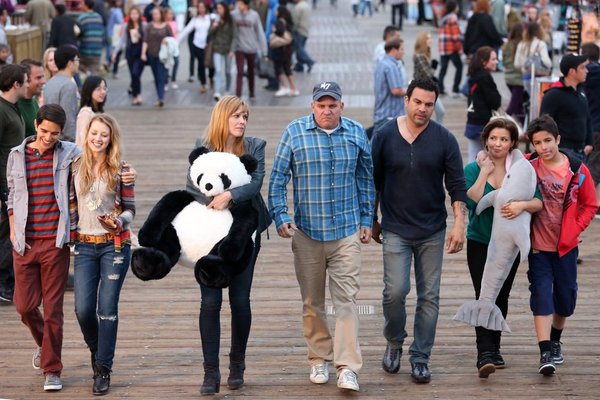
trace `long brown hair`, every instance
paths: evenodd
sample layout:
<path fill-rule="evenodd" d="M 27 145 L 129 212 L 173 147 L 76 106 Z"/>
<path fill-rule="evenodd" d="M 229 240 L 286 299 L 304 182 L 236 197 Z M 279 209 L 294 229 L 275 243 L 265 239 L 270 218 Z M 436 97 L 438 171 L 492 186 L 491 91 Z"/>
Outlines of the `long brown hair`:
<path fill-rule="evenodd" d="M 230 133 L 229 130 L 229 117 L 235 113 L 241 106 L 243 111 L 249 114 L 249 109 L 246 103 L 238 97 L 234 96 L 223 96 L 217 103 L 213 109 L 204 139 L 204 145 L 216 151 L 225 152 L 228 138 Z M 245 153 L 244 141 L 243 136 L 235 139 L 233 147 L 233 154 L 240 156 Z"/>
<path fill-rule="evenodd" d="M 423 54 L 429 59 L 431 59 L 431 47 L 427 45 L 428 36 L 430 36 L 430 33 L 426 31 L 420 31 L 417 36 L 415 42 L 414 49 L 414 53 L 419 54 Z"/>
<path fill-rule="evenodd" d="M 104 162 L 100 167 L 100 177 L 106 181 L 108 190 L 112 192 L 116 192 L 117 178 L 120 171 L 121 158 L 122 150 L 121 133 L 119 125 L 115 118 L 108 114 L 103 113 L 101 114 L 95 114 L 90 121 L 87 127 L 83 148 L 83 152 L 80 163 L 79 172 L 81 188 L 83 193 L 87 192 L 94 181 L 93 164 L 93 159 L 92 152 L 87 143 L 87 138 L 89 134 L 92 123 L 98 121 L 104 124 L 109 128 L 110 134 L 110 141 L 106 149 L 106 157 Z"/>

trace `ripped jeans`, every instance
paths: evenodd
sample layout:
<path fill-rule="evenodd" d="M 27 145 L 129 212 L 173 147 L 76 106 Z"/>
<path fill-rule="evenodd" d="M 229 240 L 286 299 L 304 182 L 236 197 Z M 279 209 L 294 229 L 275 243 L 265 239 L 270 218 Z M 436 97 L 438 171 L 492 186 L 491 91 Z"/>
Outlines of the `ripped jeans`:
<path fill-rule="evenodd" d="M 112 368 L 116 344 L 118 324 L 118 305 L 120 292 L 130 264 L 130 245 L 123 245 L 120 253 L 115 252 L 113 242 L 99 244 L 77 243 L 75 247 L 74 278 L 75 302 L 75 312 L 85 341 L 91 352 L 96 353 L 96 363 L 110 369 Z"/>

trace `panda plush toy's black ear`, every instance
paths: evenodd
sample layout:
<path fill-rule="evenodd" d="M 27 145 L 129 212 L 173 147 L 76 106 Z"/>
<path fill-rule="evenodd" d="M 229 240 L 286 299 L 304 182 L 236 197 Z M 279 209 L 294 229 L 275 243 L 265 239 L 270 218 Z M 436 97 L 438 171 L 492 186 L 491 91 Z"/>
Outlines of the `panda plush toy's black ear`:
<path fill-rule="evenodd" d="M 257 160 L 252 156 L 247 154 L 245 154 L 240 157 L 240 160 L 245 167 L 246 171 L 250 174 L 254 172 L 257 168 L 258 164 Z"/>
<path fill-rule="evenodd" d="M 211 152 L 207 148 L 202 146 L 202 147 L 195 148 L 190 154 L 188 158 L 190 165 L 194 163 L 193 162 L 201 155 L 204 154 Z"/>

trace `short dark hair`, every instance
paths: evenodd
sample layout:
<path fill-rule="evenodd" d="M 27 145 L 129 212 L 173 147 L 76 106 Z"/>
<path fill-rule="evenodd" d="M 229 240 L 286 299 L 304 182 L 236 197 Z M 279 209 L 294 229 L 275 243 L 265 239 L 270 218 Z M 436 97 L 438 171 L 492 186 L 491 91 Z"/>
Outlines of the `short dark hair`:
<path fill-rule="evenodd" d="M 61 70 L 66 68 L 69 61 L 74 61 L 75 58 L 79 56 L 78 49 L 72 45 L 66 44 L 58 47 L 54 55 L 55 63 L 58 69 Z"/>
<path fill-rule="evenodd" d="M 38 126 L 45 120 L 55 123 L 61 127 L 61 132 L 64 127 L 66 122 L 66 114 L 64 110 L 60 105 L 56 104 L 46 104 L 39 108 L 36 117 L 36 123 Z"/>
<path fill-rule="evenodd" d="M 90 75 L 85 81 L 83 85 L 81 90 L 81 94 L 80 107 L 91 107 L 94 113 L 100 113 L 104 112 L 104 105 L 106 101 L 107 97 L 105 99 L 101 104 L 95 105 L 92 100 L 92 94 L 97 87 L 99 87 L 102 82 L 106 83 L 105 79 L 99 76 L 95 75 Z"/>
<path fill-rule="evenodd" d="M 410 99 L 415 88 L 419 88 L 426 91 L 430 91 L 435 93 L 435 99 L 437 100 L 439 93 L 439 88 L 437 84 L 431 79 L 427 78 L 420 78 L 416 79 L 413 79 L 409 84 L 406 92 L 406 96 Z"/>
<path fill-rule="evenodd" d="M 544 114 L 539 117 L 535 119 L 530 122 L 527 128 L 526 134 L 530 141 L 533 142 L 533 135 L 541 131 L 546 131 L 550 133 L 554 138 L 558 137 L 560 133 L 557 125 L 553 118 L 549 114 Z"/>
<path fill-rule="evenodd" d="M 402 46 L 403 42 L 403 40 L 401 39 L 391 39 L 385 43 L 384 48 L 386 54 L 392 50 L 393 49 L 398 49 Z"/>
<path fill-rule="evenodd" d="M 392 33 L 399 31 L 400 31 L 400 28 L 397 26 L 393 25 L 389 25 L 385 27 L 383 33 L 383 40 L 386 40 L 388 36 Z"/>
<path fill-rule="evenodd" d="M 498 128 L 507 130 L 510 135 L 510 139 L 513 143 L 511 150 L 516 149 L 518 145 L 519 135 L 519 131 L 517 125 L 512 121 L 507 118 L 498 117 L 490 120 L 485 126 L 482 132 L 481 137 L 481 142 L 484 147 L 491 133 L 491 131 Z"/>
<path fill-rule="evenodd" d="M 31 68 L 32 66 L 36 66 L 42 68 L 43 68 L 43 64 L 40 61 L 27 58 L 21 61 L 20 65 L 24 66 L 26 68 L 28 77 L 31 73 Z"/>
<path fill-rule="evenodd" d="M 94 8 L 95 0 L 84 0 L 83 2 L 87 8 L 92 9 Z"/>
<path fill-rule="evenodd" d="M 491 46 L 483 46 L 478 48 L 472 58 L 469 64 L 468 70 L 468 74 L 472 76 L 477 72 L 481 71 L 485 69 L 484 65 L 489 61 L 494 50 Z"/>
<path fill-rule="evenodd" d="M 57 4 L 56 3 L 55 8 L 58 16 L 63 15 L 65 14 L 67 10 L 65 5 L 63 4 Z"/>
<path fill-rule="evenodd" d="M 586 56 L 589 61 L 592 62 L 598 62 L 600 57 L 600 48 L 594 43 L 587 43 L 582 45 L 581 49 L 582 51 L 582 55 Z"/>
<path fill-rule="evenodd" d="M 0 91 L 4 92 L 10 90 L 16 82 L 23 86 L 25 80 L 25 74 L 27 74 L 27 70 L 24 66 L 16 64 L 8 64 L 3 66 L 0 70 Z"/>

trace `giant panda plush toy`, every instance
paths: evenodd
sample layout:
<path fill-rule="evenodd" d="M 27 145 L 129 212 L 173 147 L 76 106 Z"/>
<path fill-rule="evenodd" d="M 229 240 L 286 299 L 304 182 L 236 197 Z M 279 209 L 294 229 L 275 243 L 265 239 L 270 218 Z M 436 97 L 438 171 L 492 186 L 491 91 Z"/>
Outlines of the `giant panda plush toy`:
<path fill-rule="evenodd" d="M 229 285 L 231 277 L 243 271 L 247 266 L 253 254 L 255 232 L 258 225 L 258 213 L 251 205 L 250 201 L 237 203 L 224 210 L 209 209 L 206 204 L 199 203 L 190 192 L 183 190 L 168 193 L 155 205 L 139 232 L 138 237 L 141 248 L 134 250 L 132 257 L 132 272 L 142 280 L 160 279 L 166 276 L 177 263 L 194 268 L 196 279 L 199 283 L 211 287 L 222 288 Z M 189 157 L 190 166 L 189 171 L 191 180 L 200 192 L 210 198 L 230 189 L 247 184 L 251 181 L 251 174 L 257 167 L 257 160 L 249 155 L 237 156 L 231 153 L 211 152 L 203 146 L 192 151 Z"/>

